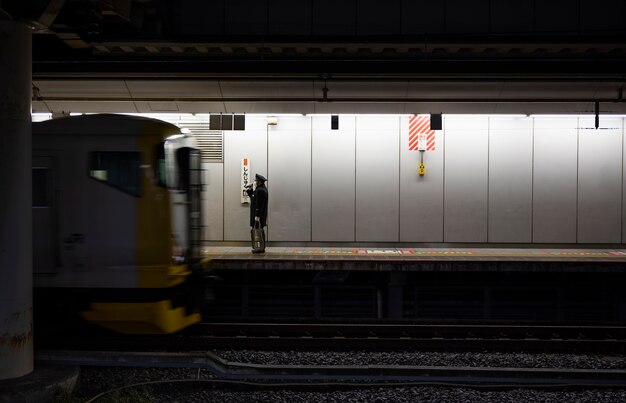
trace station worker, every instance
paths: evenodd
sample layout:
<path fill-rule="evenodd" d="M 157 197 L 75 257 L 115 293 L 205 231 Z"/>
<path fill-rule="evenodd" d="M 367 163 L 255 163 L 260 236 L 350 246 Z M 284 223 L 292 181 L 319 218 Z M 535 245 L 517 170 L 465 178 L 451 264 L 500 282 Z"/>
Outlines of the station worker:
<path fill-rule="evenodd" d="M 267 224 L 268 202 L 268 190 L 265 184 L 267 179 L 263 176 L 259 174 L 256 174 L 254 184 L 255 186 L 254 191 L 251 186 L 246 189 L 247 194 L 251 197 L 250 210 L 250 225 L 253 229 L 257 224 L 263 231 L 263 236 L 265 240 L 265 232 L 264 228 Z"/>

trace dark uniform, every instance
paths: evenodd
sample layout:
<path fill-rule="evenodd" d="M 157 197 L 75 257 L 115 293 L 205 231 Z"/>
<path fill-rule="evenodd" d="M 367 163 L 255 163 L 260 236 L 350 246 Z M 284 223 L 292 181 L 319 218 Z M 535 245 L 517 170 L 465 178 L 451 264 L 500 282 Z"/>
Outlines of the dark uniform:
<path fill-rule="evenodd" d="M 259 217 L 259 225 L 262 230 L 267 224 L 268 202 L 268 191 L 265 185 L 266 178 L 256 173 L 255 178 L 258 182 L 258 186 L 253 191 L 250 187 L 245 190 L 251 199 L 250 208 L 250 226 L 254 228 L 256 219 L 254 218 Z M 265 241 L 265 232 L 263 229 L 263 238 Z"/>

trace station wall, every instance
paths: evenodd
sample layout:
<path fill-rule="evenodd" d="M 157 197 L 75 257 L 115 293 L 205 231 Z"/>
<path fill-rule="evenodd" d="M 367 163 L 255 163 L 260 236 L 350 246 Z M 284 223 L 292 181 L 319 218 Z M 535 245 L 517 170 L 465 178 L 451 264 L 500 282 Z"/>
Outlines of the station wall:
<path fill-rule="evenodd" d="M 562 243 L 623 243 L 626 224 L 623 201 L 626 196 L 623 130 L 623 118 L 602 117 L 598 131 L 594 127 L 594 117 L 568 117 L 444 116 L 443 130 L 436 132 L 436 150 L 423 152 L 426 174 L 419 176 L 420 151 L 408 151 L 408 116 L 376 115 L 339 115 L 339 130 L 331 130 L 330 116 L 278 116 L 278 125 L 267 125 L 266 115 L 246 116 L 246 131 L 224 131 L 224 163 L 205 164 L 205 239 L 209 241 L 249 241 L 249 205 L 240 203 L 241 159 L 250 158 L 252 176 L 257 172 L 268 178 L 269 200 L 268 237 L 269 241 L 362 242 Z"/>

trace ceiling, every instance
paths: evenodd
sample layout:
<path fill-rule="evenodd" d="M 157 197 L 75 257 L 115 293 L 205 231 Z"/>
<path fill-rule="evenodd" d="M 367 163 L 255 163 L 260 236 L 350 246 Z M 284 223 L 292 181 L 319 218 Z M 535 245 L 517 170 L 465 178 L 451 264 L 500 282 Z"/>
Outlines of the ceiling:
<path fill-rule="evenodd" d="M 533 0 L 519 0 L 513 3 L 484 0 L 447 0 L 439 2 L 404 0 L 304 0 L 296 2 L 284 0 L 222 0 L 204 1 L 156 0 L 2 0 L 0 16 L 20 21 L 33 27 L 33 112 L 318 113 L 480 113 L 529 114 L 594 113 L 597 104 L 602 114 L 626 114 L 623 96 L 626 73 L 626 3 L 621 0 L 591 0 L 537 2 Z"/>
<path fill-rule="evenodd" d="M 614 114 L 626 114 L 626 103 L 616 101 L 620 96 L 624 83 L 620 81 L 560 80 L 556 81 L 508 80 L 494 80 L 396 79 L 392 80 L 360 79 L 343 80 L 295 79 L 185 79 L 50 79 L 42 80 L 34 78 L 33 112 L 109 112 L 144 113 L 165 112 L 188 113 L 420 113 L 478 113 L 529 114 L 594 113 L 598 101 L 601 113 Z"/>

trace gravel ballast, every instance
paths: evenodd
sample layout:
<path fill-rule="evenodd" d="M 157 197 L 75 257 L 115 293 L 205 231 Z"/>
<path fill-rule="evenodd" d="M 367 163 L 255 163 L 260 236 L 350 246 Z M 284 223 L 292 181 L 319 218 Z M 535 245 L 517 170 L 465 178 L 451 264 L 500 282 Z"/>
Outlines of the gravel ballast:
<path fill-rule="evenodd" d="M 314 365 L 318 366 L 329 365 L 388 365 L 466 367 L 502 367 L 525 368 L 560 368 L 583 369 L 626 369 L 626 357 L 591 355 L 559 354 L 494 353 L 483 353 L 471 352 L 457 353 L 435 352 L 380 352 L 358 351 L 341 352 L 337 351 L 269 351 L 237 350 L 218 350 L 213 352 L 227 361 L 255 364 L 274 365 Z"/>
<path fill-rule="evenodd" d="M 511 402 L 531 401 L 552 402 L 591 402 L 596 403 L 626 401 L 626 388 L 596 388 L 556 389 L 546 388 L 542 390 L 521 388 L 509 389 L 492 389 L 472 388 L 460 385 L 440 386 L 429 384 L 385 386 L 331 386 L 323 388 L 306 386 L 269 387 L 214 382 L 210 373 L 204 369 L 169 368 L 89 367 L 82 367 L 75 398 L 83 402 L 105 392 L 96 402 L 258 402 L 288 403 L 303 402 Z M 546 368 L 597 369 L 626 369 L 626 357 L 564 354 L 477 353 L 408 352 L 322 351 L 231 351 L 222 350 L 213 352 L 227 361 L 271 365 L 393 365 Z M 122 388 L 130 385 L 138 385 L 131 388 Z M 183 383 L 176 380 L 190 380 Z"/>
<path fill-rule="evenodd" d="M 208 374 L 203 370 L 158 369 L 152 368 L 86 367 L 81 370 L 81 377 L 76 396 L 79 401 L 84 402 L 103 392 L 113 391 L 100 397 L 94 402 L 131 402 L 135 403 L 154 402 L 218 402 L 222 403 L 241 402 L 247 403 L 256 402 L 288 403 L 305 402 L 461 402 L 552 402 L 556 403 L 569 402 L 609 403 L 626 401 L 626 389 L 607 389 L 541 390 L 520 388 L 508 390 L 485 390 L 463 387 L 441 387 L 428 385 L 412 386 L 368 387 L 328 387 L 322 390 L 301 386 L 276 388 L 251 387 L 244 385 L 224 385 L 211 383 Z M 118 391 L 114 389 L 140 382 L 187 379 L 189 375 L 204 382 L 166 383 L 147 386 L 139 386 Z"/>

